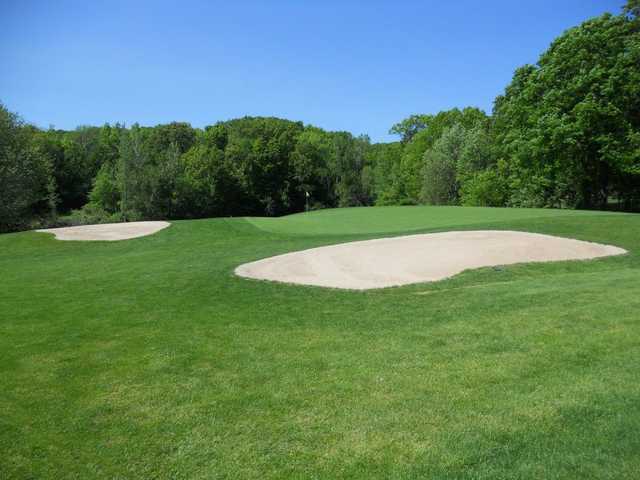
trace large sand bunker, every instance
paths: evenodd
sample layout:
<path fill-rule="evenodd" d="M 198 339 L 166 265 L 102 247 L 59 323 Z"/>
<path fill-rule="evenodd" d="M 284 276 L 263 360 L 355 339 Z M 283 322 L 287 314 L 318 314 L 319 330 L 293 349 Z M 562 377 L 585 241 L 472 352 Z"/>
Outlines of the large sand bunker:
<path fill-rule="evenodd" d="M 170 223 L 162 221 L 146 221 L 144 222 L 133 222 L 90 225 L 37 230 L 38 232 L 53 233 L 58 240 L 112 241 L 135 238 L 150 235 L 170 226 Z"/>
<path fill-rule="evenodd" d="M 352 242 L 300 251 L 272 257 L 241 265 L 235 271 L 237 275 L 250 278 L 308 285 L 361 290 L 440 280 L 457 274 L 467 269 L 527 262 L 578 260 L 624 254 L 626 250 L 613 246 L 539 234 L 513 231 L 457 231 Z"/>

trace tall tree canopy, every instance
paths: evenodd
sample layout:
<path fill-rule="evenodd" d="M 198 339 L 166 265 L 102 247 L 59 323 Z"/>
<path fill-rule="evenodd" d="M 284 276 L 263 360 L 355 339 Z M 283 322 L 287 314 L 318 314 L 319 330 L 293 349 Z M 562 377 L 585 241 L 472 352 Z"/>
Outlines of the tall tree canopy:
<path fill-rule="evenodd" d="M 427 127 L 428 124 L 432 117 L 431 115 L 417 114 L 416 115 L 412 115 L 405 119 L 395 124 L 390 128 L 389 133 L 399 135 L 402 143 L 409 143 L 417 133 Z"/>
<path fill-rule="evenodd" d="M 515 205 L 564 206 L 583 208 L 604 208 L 612 195 L 627 203 L 637 202 L 640 168 L 640 21 L 634 16 L 606 14 L 569 30 L 555 40 L 536 65 L 528 65 L 518 69 L 504 95 L 496 99 L 494 113 L 496 140 L 502 157 L 507 161 L 509 178 L 512 191 L 510 202 Z"/>
<path fill-rule="evenodd" d="M 42 144 L 36 130 L 31 127 L 24 125 L 18 116 L 9 111 L 0 103 L 0 232 L 4 232 L 24 228 L 28 228 L 33 217 L 50 217 L 55 210 L 55 181 L 52 174 L 53 167 L 51 158 L 47 154 L 47 146 Z"/>

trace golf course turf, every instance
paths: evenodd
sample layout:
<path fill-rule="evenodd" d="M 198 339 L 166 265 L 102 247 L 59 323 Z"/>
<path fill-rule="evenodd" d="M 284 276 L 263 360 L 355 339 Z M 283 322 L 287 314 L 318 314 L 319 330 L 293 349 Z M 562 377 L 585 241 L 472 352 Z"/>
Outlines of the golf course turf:
<path fill-rule="evenodd" d="M 482 479 L 637 478 L 640 463 L 640 215 L 581 211 L 439 207 L 377 207 L 329 210 L 278 218 L 234 218 L 170 222 L 172 226 L 147 237 L 111 242 L 61 242 L 49 234 L 33 232 L 0 235 L 0 479 L 132 478 L 159 479 L 391 478 Z M 468 271 L 444 281 L 360 292 L 290 285 L 240 278 L 232 273 L 238 265 L 274 255 L 330 244 L 413 233 L 493 229 L 534 232 L 619 246 L 629 254 L 593 260 L 512 265 Z"/>

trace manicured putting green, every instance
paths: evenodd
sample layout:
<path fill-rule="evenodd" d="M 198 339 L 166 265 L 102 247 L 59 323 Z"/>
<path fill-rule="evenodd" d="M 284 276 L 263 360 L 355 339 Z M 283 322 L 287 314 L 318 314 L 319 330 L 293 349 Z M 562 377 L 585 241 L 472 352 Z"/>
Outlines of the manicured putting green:
<path fill-rule="evenodd" d="M 302 235 L 353 235 L 407 232 L 428 229 L 441 229 L 482 224 L 489 222 L 503 222 L 534 219 L 572 217 L 591 217 L 599 213 L 591 211 L 511 208 L 466 207 L 396 206 L 387 207 L 362 207 L 321 210 L 307 213 L 275 218 L 251 217 L 246 219 L 260 229 L 275 233 Z M 616 215 L 614 212 L 606 215 Z"/>

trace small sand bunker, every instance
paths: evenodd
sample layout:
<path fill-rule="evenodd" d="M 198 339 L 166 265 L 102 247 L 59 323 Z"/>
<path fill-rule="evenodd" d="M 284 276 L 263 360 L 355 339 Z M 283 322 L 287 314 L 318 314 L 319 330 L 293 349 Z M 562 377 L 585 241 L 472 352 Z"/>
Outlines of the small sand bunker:
<path fill-rule="evenodd" d="M 624 254 L 626 250 L 613 246 L 526 232 L 508 231 L 459 231 L 453 232 L 414 235 L 346 243 L 284 254 L 241 265 L 235 269 L 236 274 L 244 277 L 298 284 L 361 290 L 441 280 L 459 273 L 466 269 L 529 262 L 577 260 Z"/>
<path fill-rule="evenodd" d="M 48 229 L 41 229 L 35 231 L 55 234 L 57 240 L 108 241 L 112 241 L 130 239 L 150 235 L 170 226 L 170 223 L 163 221 L 145 221 L 143 222 L 132 222 L 78 226 Z"/>

